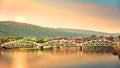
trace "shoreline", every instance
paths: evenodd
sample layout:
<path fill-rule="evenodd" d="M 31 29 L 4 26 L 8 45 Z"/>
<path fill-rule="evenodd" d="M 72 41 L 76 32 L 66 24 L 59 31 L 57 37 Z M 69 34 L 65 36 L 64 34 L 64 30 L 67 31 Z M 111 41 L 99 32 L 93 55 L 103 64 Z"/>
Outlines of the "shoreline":
<path fill-rule="evenodd" d="M 119 56 L 120 54 L 120 46 L 115 46 L 113 47 L 115 51 L 116 51 Z"/>

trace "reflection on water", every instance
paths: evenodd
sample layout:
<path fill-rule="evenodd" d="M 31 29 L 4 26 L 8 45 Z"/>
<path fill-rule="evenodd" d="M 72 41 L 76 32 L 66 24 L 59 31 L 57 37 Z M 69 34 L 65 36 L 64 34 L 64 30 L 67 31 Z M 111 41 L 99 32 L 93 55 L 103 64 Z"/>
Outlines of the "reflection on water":
<path fill-rule="evenodd" d="M 115 57 L 111 52 L 109 52 L 111 48 L 102 48 L 98 47 L 96 48 L 90 47 L 86 48 L 88 47 L 83 48 L 82 52 L 80 48 L 81 47 L 63 47 L 61 48 L 55 48 L 45 49 L 41 51 L 42 50 L 1 50 L 0 53 L 0 68 L 118 68 L 120 67 L 119 64 L 119 59 L 116 55 Z"/>
<path fill-rule="evenodd" d="M 119 61 L 120 59 L 120 55 L 118 55 Z"/>

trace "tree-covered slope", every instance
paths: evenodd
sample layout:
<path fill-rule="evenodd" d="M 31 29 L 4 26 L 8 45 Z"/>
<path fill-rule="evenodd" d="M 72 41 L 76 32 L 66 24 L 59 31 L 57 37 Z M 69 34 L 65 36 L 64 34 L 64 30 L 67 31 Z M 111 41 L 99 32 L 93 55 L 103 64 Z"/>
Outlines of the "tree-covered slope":
<path fill-rule="evenodd" d="M 72 37 L 70 36 L 75 37 L 84 37 L 89 36 L 93 34 L 100 35 L 106 35 L 104 36 L 113 35 L 118 35 L 116 34 L 112 34 L 100 32 L 98 32 L 86 30 L 71 29 L 56 28 L 58 29 L 53 28 L 41 27 L 34 25 L 23 23 L 16 22 L 10 21 L 1 21 L 0 24 L 0 34 L 1 36 L 12 37 L 62 37 L 60 36 L 67 37 Z"/>

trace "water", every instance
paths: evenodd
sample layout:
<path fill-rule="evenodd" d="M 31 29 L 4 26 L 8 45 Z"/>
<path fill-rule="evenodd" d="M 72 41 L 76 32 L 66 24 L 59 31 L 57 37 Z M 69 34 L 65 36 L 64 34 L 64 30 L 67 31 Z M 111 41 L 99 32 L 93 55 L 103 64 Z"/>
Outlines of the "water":
<path fill-rule="evenodd" d="M 64 47 L 62 48 L 57 48 L 45 49 L 41 51 L 42 50 L 1 50 L 0 53 L 0 68 L 120 68 L 120 64 L 119 57 L 114 55 L 110 52 L 105 49 L 107 48 L 99 49 L 99 47 L 96 51 L 96 47 L 94 51 L 94 49 L 89 47 L 89 49 L 81 51 L 79 47 Z"/>

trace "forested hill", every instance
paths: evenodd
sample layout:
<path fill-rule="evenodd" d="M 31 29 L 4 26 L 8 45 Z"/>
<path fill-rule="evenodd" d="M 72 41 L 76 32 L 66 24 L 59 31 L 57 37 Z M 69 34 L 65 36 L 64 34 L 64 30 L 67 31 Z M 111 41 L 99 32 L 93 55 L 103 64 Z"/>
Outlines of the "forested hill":
<path fill-rule="evenodd" d="M 117 34 L 113 34 L 101 32 L 91 31 L 87 30 L 75 29 L 71 29 L 57 28 L 52 28 L 42 27 L 34 25 L 23 23 L 16 22 L 12 21 L 0 21 L 0 36 L 11 37 L 48 37 L 46 38 L 55 37 L 72 37 L 70 36 L 75 37 L 87 37 L 92 35 L 93 34 L 97 35 L 98 36 L 102 35 L 106 36 L 115 35 L 119 35 Z"/>

